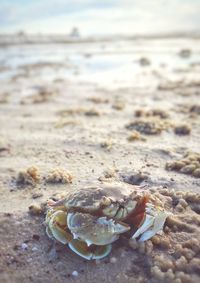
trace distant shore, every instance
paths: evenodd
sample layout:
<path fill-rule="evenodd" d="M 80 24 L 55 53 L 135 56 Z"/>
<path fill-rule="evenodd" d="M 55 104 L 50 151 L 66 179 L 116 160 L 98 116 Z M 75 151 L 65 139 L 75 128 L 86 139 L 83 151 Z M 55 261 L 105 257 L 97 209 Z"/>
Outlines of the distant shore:
<path fill-rule="evenodd" d="M 189 32 L 181 32 L 167 33 L 147 34 L 143 34 L 123 35 L 119 34 L 113 35 L 105 35 L 83 36 L 79 35 L 75 36 L 71 36 L 67 34 L 34 34 L 22 32 L 14 33 L 0 33 L 0 47 L 8 45 L 34 44 L 50 44 L 52 43 L 57 44 L 81 43 L 98 42 L 102 42 L 106 41 L 108 42 L 112 42 L 116 40 L 136 40 L 143 39 L 147 40 L 160 39 L 179 39 L 183 38 L 196 39 L 200 39 L 200 31 L 193 31 Z"/>

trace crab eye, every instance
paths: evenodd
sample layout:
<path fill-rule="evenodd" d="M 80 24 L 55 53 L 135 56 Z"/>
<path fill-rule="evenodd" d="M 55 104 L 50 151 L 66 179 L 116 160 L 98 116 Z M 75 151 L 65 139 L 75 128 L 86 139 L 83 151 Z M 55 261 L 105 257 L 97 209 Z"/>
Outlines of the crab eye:
<path fill-rule="evenodd" d="M 109 206 L 111 204 L 111 200 L 107 197 L 103 196 L 101 200 L 101 205 L 107 207 L 105 206 Z"/>
<path fill-rule="evenodd" d="M 116 213 L 115 217 L 116 219 L 120 219 L 124 217 L 125 212 L 125 208 L 122 206 L 120 207 L 119 208 Z"/>
<path fill-rule="evenodd" d="M 107 207 L 104 209 L 103 210 L 104 215 L 108 216 L 109 217 L 114 217 L 116 215 L 118 208 L 117 206 L 114 206 L 114 204 L 111 204 L 111 205 Z"/>

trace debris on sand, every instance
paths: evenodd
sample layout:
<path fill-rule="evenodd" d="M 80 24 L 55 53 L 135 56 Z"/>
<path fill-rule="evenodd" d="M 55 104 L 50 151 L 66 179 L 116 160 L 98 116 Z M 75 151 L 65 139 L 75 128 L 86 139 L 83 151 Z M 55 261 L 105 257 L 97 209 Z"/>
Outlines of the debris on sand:
<path fill-rule="evenodd" d="M 43 214 L 44 211 L 43 210 L 41 205 L 35 204 L 33 204 L 29 206 L 29 213 L 32 215 L 39 215 Z"/>
<path fill-rule="evenodd" d="M 56 183 L 60 183 L 64 184 L 68 183 L 72 183 L 73 178 L 72 174 L 68 171 L 61 168 L 54 168 L 56 169 L 52 169 L 46 178 L 46 182 L 49 183 L 55 184 Z"/>
<path fill-rule="evenodd" d="M 22 99 L 21 102 L 21 104 L 36 104 L 48 102 L 53 97 L 58 95 L 58 90 L 45 87 L 40 87 L 37 93 Z"/>
<path fill-rule="evenodd" d="M 189 49 L 183 49 L 179 52 L 179 56 L 182 58 L 189 58 L 191 55 L 191 50 Z"/>
<path fill-rule="evenodd" d="M 125 107 L 125 103 L 123 101 L 117 100 L 119 101 L 115 101 L 112 106 L 113 109 L 120 111 L 124 109 Z"/>
<path fill-rule="evenodd" d="M 189 110 L 190 112 L 195 114 L 200 115 L 200 105 L 192 105 Z"/>
<path fill-rule="evenodd" d="M 93 102 L 95 104 L 105 104 L 109 103 L 109 99 L 105 98 L 95 97 L 92 97 L 88 98 L 88 101 Z"/>
<path fill-rule="evenodd" d="M 54 93 L 46 91 L 42 91 L 37 94 L 33 96 L 32 97 L 32 103 L 36 104 L 40 103 L 44 103 L 48 101 L 49 101 L 50 98 L 55 95 Z"/>
<path fill-rule="evenodd" d="M 0 104 L 7 104 L 9 101 L 9 93 L 5 92 L 4 93 L 0 93 Z"/>
<path fill-rule="evenodd" d="M 90 110 L 86 110 L 84 113 L 85 116 L 100 116 L 100 112 L 98 110 L 94 109 L 88 109 Z"/>
<path fill-rule="evenodd" d="M 108 139 L 106 140 L 101 142 L 100 144 L 101 148 L 103 148 L 109 150 L 112 148 L 113 144 L 112 140 Z"/>
<path fill-rule="evenodd" d="M 135 130 L 141 133 L 141 134 L 150 135 L 155 135 L 159 134 L 166 128 L 167 124 L 162 123 L 158 120 L 149 120 L 139 119 L 132 122 L 125 126 L 128 130 Z"/>
<path fill-rule="evenodd" d="M 166 169 L 171 171 L 171 170 L 179 172 L 185 174 L 191 175 L 197 178 L 200 178 L 200 153 L 188 152 L 182 158 L 178 160 L 172 161 L 166 163 Z"/>
<path fill-rule="evenodd" d="M 106 169 L 103 173 L 103 175 L 98 178 L 99 181 L 104 182 L 113 182 L 113 179 L 117 177 L 117 174 L 116 174 L 118 170 L 114 168 L 110 168 Z"/>
<path fill-rule="evenodd" d="M 16 183 L 18 184 L 16 185 L 29 185 L 34 186 L 40 181 L 40 177 L 39 170 L 37 167 L 33 166 L 31 167 L 30 167 L 25 170 L 20 171 L 18 174 Z"/>
<path fill-rule="evenodd" d="M 71 125 L 75 126 L 75 125 L 79 124 L 79 122 L 75 120 L 71 119 L 65 119 L 64 118 L 60 119 L 57 123 L 56 122 L 54 127 L 57 128 L 63 128 L 69 125 Z"/>
<path fill-rule="evenodd" d="M 179 89 L 179 90 L 181 89 L 182 91 L 183 85 L 185 88 L 184 83 L 181 79 L 180 81 L 172 81 L 162 82 L 158 85 L 157 89 L 160 91 L 171 91 Z"/>
<path fill-rule="evenodd" d="M 135 111 L 135 117 L 139 117 L 137 118 L 144 117 L 159 117 L 161 119 L 165 119 L 169 118 L 169 114 L 165 111 L 161 109 L 156 109 L 146 110 L 146 111 L 142 109 L 139 109 Z"/>
<path fill-rule="evenodd" d="M 189 135 L 191 132 L 191 127 L 189 125 L 183 124 L 185 125 L 179 125 L 175 126 L 174 131 L 176 135 Z"/>
<path fill-rule="evenodd" d="M 194 95 L 199 95 L 199 91 L 198 89 L 200 85 L 200 84 L 199 80 L 197 80 L 186 82 L 185 80 L 181 79 L 180 80 L 174 81 L 170 81 L 162 82 L 158 85 L 157 89 L 161 91 L 175 91 L 175 93 L 180 95 L 183 96 L 190 96 L 196 94 Z M 195 90 L 193 89 L 196 88 Z"/>
<path fill-rule="evenodd" d="M 71 116 L 80 115 L 84 113 L 84 109 L 82 108 L 67 108 L 69 109 L 64 109 L 57 111 L 57 115 L 62 116 L 60 117 Z"/>
<path fill-rule="evenodd" d="M 138 131 L 132 131 L 132 132 L 127 139 L 129 142 L 138 141 L 146 141 L 146 137 L 145 139 Z"/>
<path fill-rule="evenodd" d="M 123 181 L 126 183 L 133 185 L 139 185 L 145 181 L 149 179 L 149 176 L 146 174 L 142 172 L 134 172 L 125 174 L 124 173 L 120 174 Z"/>
<path fill-rule="evenodd" d="M 4 155 L 5 154 L 9 153 L 11 148 L 10 144 L 9 144 L 5 141 L 0 139 L 0 157 Z"/>
<path fill-rule="evenodd" d="M 101 115 L 99 111 L 94 108 L 89 109 L 79 108 L 68 108 L 70 109 L 66 109 L 60 110 L 58 111 L 57 114 L 62 117 L 69 116 L 81 115 L 90 116 L 99 116 Z"/>
<path fill-rule="evenodd" d="M 106 170 L 105 169 L 104 174 L 105 178 L 112 178 L 116 176 L 116 173 L 118 170 L 114 168 L 110 168 Z"/>
<path fill-rule="evenodd" d="M 36 192 L 32 194 L 32 198 L 34 199 L 39 198 L 43 196 L 43 193 L 41 192 Z"/>
<path fill-rule="evenodd" d="M 145 57 L 141 57 L 143 58 L 140 58 L 139 62 L 141 66 L 149 66 L 151 63 L 149 59 Z"/>

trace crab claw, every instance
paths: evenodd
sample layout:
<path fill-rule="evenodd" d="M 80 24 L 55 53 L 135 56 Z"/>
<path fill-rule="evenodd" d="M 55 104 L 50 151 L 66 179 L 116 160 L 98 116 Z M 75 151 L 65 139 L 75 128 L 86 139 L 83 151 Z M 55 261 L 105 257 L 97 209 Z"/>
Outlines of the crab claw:
<path fill-rule="evenodd" d="M 53 207 L 56 203 L 57 202 L 51 199 L 50 199 L 48 200 L 47 201 L 47 206 L 49 207 Z"/>
<path fill-rule="evenodd" d="M 50 198 L 47 202 L 47 207 L 51 208 L 55 210 L 65 210 L 65 199 L 60 199 L 62 200 L 55 201 L 51 199 Z"/>
<path fill-rule="evenodd" d="M 88 214 L 76 213 L 68 213 L 67 218 L 67 225 L 74 237 L 74 239 L 79 239 L 87 244 L 87 246 L 93 245 L 107 245 L 115 241 L 119 238 L 119 234 L 123 233 L 129 230 L 131 228 L 126 224 L 122 223 L 118 223 L 111 219 L 108 220 L 106 217 L 102 217 L 98 218 L 94 216 Z"/>
<path fill-rule="evenodd" d="M 69 231 L 68 233 L 67 231 L 66 214 L 67 213 L 59 210 L 58 211 L 52 212 L 50 211 L 48 215 L 47 213 L 46 220 L 46 225 L 47 223 L 46 231 L 47 235 L 51 238 L 53 238 L 62 243 L 65 244 L 71 241 L 72 237 Z"/>
<path fill-rule="evenodd" d="M 167 217 L 170 216 L 168 215 L 170 214 L 163 210 L 160 210 L 156 208 L 151 204 L 147 204 L 145 216 L 144 221 L 131 238 L 134 239 L 140 236 L 139 241 L 140 242 L 146 241 L 147 240 L 154 236 L 157 233 L 162 230 Z"/>
<path fill-rule="evenodd" d="M 105 257 L 111 252 L 112 246 L 111 244 L 102 246 L 99 246 L 93 245 L 89 247 L 88 246 L 85 242 L 75 239 L 68 243 L 69 248 L 74 252 L 80 256 L 88 260 L 101 259 Z"/>

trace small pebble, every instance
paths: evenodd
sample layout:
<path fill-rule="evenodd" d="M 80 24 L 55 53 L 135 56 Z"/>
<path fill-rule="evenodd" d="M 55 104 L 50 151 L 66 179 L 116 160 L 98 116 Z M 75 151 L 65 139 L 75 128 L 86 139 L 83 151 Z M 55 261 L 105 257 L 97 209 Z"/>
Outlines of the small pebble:
<path fill-rule="evenodd" d="M 29 206 L 29 213 L 32 215 L 38 215 L 42 214 L 42 210 L 40 205 L 36 204 L 33 204 Z"/>
<path fill-rule="evenodd" d="M 191 131 L 191 128 L 187 125 L 179 125 L 175 127 L 174 131 L 176 135 L 189 135 Z"/>
<path fill-rule="evenodd" d="M 43 196 L 43 194 L 38 192 L 39 193 L 34 193 L 32 194 L 32 198 L 35 199 Z"/>
<path fill-rule="evenodd" d="M 57 257 L 56 247 L 55 249 L 55 244 L 54 244 L 49 252 L 48 257 L 48 261 L 51 262 L 57 259 L 58 255 Z"/>
<path fill-rule="evenodd" d="M 75 269 L 72 273 L 72 276 L 77 277 L 79 275 L 77 271 Z"/>
<path fill-rule="evenodd" d="M 37 251 L 39 249 L 37 247 L 33 247 L 32 250 L 33 251 Z"/>
<path fill-rule="evenodd" d="M 28 249 L 28 245 L 26 243 L 22 243 L 21 248 L 24 252 L 26 250 Z"/>
<path fill-rule="evenodd" d="M 117 262 L 117 258 L 115 257 L 111 257 L 110 262 L 111 263 L 116 263 Z"/>
<path fill-rule="evenodd" d="M 96 265 L 100 264 L 101 262 L 101 260 L 97 259 L 95 261 Z"/>

